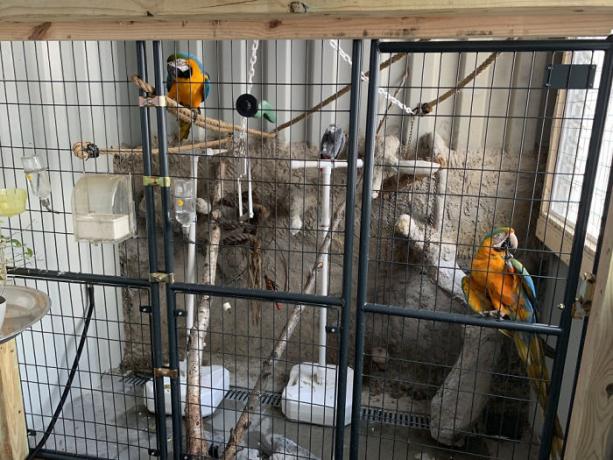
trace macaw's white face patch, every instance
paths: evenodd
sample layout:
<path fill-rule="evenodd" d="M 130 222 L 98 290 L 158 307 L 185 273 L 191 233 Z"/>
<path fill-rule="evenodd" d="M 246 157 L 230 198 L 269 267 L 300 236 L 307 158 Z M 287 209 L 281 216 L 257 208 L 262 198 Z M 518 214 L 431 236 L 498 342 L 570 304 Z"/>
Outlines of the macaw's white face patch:
<path fill-rule="evenodd" d="M 190 67 L 186 59 L 180 58 L 173 60 L 172 62 L 171 60 L 168 64 L 178 70 L 180 72 L 186 72 L 190 70 Z"/>

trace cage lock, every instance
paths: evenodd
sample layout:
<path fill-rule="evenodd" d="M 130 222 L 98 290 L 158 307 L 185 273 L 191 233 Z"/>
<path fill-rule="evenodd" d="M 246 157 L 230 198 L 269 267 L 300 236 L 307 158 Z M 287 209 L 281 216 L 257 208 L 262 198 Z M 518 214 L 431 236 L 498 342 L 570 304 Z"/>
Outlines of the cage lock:
<path fill-rule="evenodd" d="M 143 176 L 143 186 L 157 186 L 167 188 L 171 187 L 171 178 L 168 176 Z"/>
<path fill-rule="evenodd" d="M 173 369 L 165 367 L 160 367 L 162 368 L 154 368 L 153 370 L 153 374 L 155 378 L 159 377 L 178 378 L 179 374 L 178 369 Z"/>
<path fill-rule="evenodd" d="M 578 294 L 573 305 L 573 318 L 578 319 L 589 317 L 591 309 L 595 287 L 595 278 L 594 274 L 586 272 L 580 278 L 577 290 Z"/>
<path fill-rule="evenodd" d="M 174 283 L 175 279 L 174 277 L 174 273 L 156 272 L 154 272 L 149 274 L 149 281 L 153 283 L 159 283 L 170 284 Z"/>

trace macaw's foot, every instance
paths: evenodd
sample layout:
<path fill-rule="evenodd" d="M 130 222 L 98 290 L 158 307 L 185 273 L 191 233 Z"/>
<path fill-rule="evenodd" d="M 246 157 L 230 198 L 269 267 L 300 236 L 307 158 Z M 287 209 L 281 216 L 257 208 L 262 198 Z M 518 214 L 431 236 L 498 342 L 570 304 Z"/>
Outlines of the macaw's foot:
<path fill-rule="evenodd" d="M 487 311 L 481 312 L 481 316 L 489 318 L 502 319 L 508 319 L 508 316 L 502 313 L 501 311 L 497 310 L 491 310 Z"/>

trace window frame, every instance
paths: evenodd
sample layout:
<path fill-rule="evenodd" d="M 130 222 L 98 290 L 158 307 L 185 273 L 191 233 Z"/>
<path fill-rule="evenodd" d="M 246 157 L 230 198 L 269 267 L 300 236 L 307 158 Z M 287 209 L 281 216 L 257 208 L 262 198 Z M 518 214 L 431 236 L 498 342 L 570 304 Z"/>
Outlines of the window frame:
<path fill-rule="evenodd" d="M 553 183 L 557 170 L 560 142 L 563 129 L 567 90 L 561 89 L 557 91 L 549 140 L 549 144 L 545 178 L 540 209 L 536 227 L 536 236 L 568 266 L 574 235 L 575 222 L 569 221 L 564 222 L 556 213 L 550 211 L 553 189 Z M 593 272 L 597 241 L 589 233 L 586 238 L 581 267 L 582 272 Z M 572 53 L 565 52 L 562 58 L 562 64 L 571 64 Z"/>

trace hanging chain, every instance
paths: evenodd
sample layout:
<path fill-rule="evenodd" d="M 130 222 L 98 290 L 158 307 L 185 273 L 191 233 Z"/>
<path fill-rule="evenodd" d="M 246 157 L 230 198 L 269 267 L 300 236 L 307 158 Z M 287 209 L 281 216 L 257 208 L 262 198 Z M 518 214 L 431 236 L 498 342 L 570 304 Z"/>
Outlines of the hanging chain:
<path fill-rule="evenodd" d="M 243 162 L 242 169 L 237 178 L 239 218 L 243 213 L 242 192 L 241 181 L 243 177 L 247 176 L 248 184 L 248 212 L 249 218 L 253 218 L 253 209 L 252 190 L 250 162 L 247 156 L 247 117 L 242 118 L 240 133 L 234 137 L 237 144 L 238 156 L 242 158 Z M 252 90 L 255 73 L 255 69 L 257 62 L 257 54 L 259 46 L 259 40 L 253 40 L 251 51 L 251 56 L 249 62 L 249 71 L 247 81 L 247 93 L 250 94 Z"/>
<path fill-rule="evenodd" d="M 382 88 L 378 88 L 377 92 L 384 97 L 391 103 L 396 106 L 409 115 L 416 115 L 415 111 L 403 103 L 384 89 Z M 330 46 L 332 47 L 342 60 L 346 62 L 347 64 L 352 65 L 352 61 L 350 56 L 341 48 L 337 40 L 330 39 L 329 42 Z M 369 77 L 361 70 L 361 81 L 369 81 Z"/>

